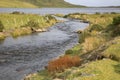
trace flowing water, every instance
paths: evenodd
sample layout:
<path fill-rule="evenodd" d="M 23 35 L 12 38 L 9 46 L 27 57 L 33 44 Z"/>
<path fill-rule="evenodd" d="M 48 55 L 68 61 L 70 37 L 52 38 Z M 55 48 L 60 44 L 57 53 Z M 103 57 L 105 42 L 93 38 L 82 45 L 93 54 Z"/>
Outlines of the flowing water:
<path fill-rule="evenodd" d="M 47 32 L 39 33 L 35 33 L 30 35 L 24 36 L 19 37 L 14 39 L 15 38 L 10 37 L 6 38 L 3 42 L 0 42 L 0 80 L 20 80 L 24 78 L 27 75 L 31 73 L 33 73 L 39 70 L 44 69 L 44 66 L 46 66 L 49 60 L 50 60 L 64 54 L 65 50 L 66 50 L 72 47 L 78 43 L 78 37 L 77 33 L 74 33 L 78 30 L 82 30 L 85 29 L 88 25 L 89 24 L 81 23 L 79 22 L 81 21 L 75 21 L 65 20 L 65 22 L 55 24 L 55 25 L 50 28 L 49 29 Z M 43 14 L 51 14 L 60 13 L 65 14 L 77 12 L 84 13 L 93 13 L 98 12 L 102 13 L 107 12 L 116 12 L 120 13 L 120 9 L 118 8 L 49 8 L 33 9 L 11 8 L 0 8 L 0 13 L 2 13 L 6 12 L 10 13 L 14 11 L 18 11 L 26 13 Z"/>
<path fill-rule="evenodd" d="M 48 61 L 59 56 L 64 54 L 64 51 L 72 47 L 76 44 L 78 43 L 78 34 L 74 32 L 76 32 L 78 30 L 82 30 L 88 26 L 88 24 L 82 23 L 79 22 L 81 21 L 71 21 L 67 20 L 64 22 L 55 24 L 55 25 L 50 28 L 49 29 L 47 32 L 39 33 L 35 33 L 30 35 L 24 36 L 19 37 L 15 39 L 11 37 L 6 38 L 3 42 L 0 43 L 0 80 L 20 80 L 22 79 L 27 75 L 31 73 L 35 72 L 39 70 L 44 69 L 44 66 L 47 65 Z"/>

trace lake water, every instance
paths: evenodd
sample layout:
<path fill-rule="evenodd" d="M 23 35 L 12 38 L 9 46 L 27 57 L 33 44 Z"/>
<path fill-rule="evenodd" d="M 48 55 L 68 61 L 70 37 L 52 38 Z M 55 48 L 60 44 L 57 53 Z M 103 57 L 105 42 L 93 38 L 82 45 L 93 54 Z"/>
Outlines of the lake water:
<path fill-rule="evenodd" d="M 65 14 L 74 13 L 78 12 L 83 13 L 93 13 L 98 12 L 102 13 L 109 12 L 115 12 L 120 13 L 120 8 L 35 8 L 37 9 L 26 8 L 22 9 L 24 8 L 0 8 L 0 12 L 3 13 L 7 12 L 8 13 L 12 13 L 10 12 L 17 11 L 27 13 L 42 14 L 42 15 L 47 14 L 58 14 L 56 13 Z"/>

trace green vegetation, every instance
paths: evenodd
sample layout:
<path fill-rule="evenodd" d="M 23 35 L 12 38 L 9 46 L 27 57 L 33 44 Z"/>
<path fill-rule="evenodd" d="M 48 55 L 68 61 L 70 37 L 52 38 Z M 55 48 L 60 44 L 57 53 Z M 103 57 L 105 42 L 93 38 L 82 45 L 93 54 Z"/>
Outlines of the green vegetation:
<path fill-rule="evenodd" d="M 4 40 L 5 38 L 6 37 L 4 33 L 0 32 L 0 40 Z"/>
<path fill-rule="evenodd" d="M 0 22 L 0 32 L 2 32 L 4 28 L 4 27 L 1 21 Z"/>
<path fill-rule="evenodd" d="M 104 59 L 106 60 L 102 60 L 88 63 L 89 64 L 85 64 L 79 67 L 75 67 L 68 69 L 67 68 L 64 72 L 60 73 L 56 73 L 53 75 L 51 75 L 45 70 L 38 72 L 38 74 L 32 75 L 31 76 L 26 78 L 25 80 L 52 80 L 56 79 L 67 80 L 111 80 L 116 79 L 114 80 L 119 80 L 120 76 L 119 75 L 120 67 L 118 62 L 108 59 Z"/>
<path fill-rule="evenodd" d="M 85 7 L 83 6 L 73 5 L 64 1 L 65 0 L 11 0 L 13 1 L 9 0 L 0 0 L 0 7 L 7 7 L 20 8 L 32 8 L 45 7 Z"/>
<path fill-rule="evenodd" d="M 80 64 L 80 57 L 78 56 L 72 56 L 67 55 L 63 56 L 55 60 L 50 61 L 48 64 L 47 69 L 50 74 L 53 73 L 51 74 L 55 74 L 57 72 L 61 72 L 68 68 L 75 67 L 75 66 L 79 66 Z"/>
<path fill-rule="evenodd" d="M 80 57 L 81 61 L 80 62 L 81 66 L 77 67 L 74 67 L 66 69 L 59 73 L 50 74 L 47 69 L 43 71 L 38 72 L 38 74 L 34 75 L 29 76 L 31 77 L 26 78 L 26 80 L 40 80 L 38 79 L 45 80 L 55 80 L 59 79 L 64 80 L 119 80 L 120 78 L 120 34 L 114 32 L 120 32 L 120 14 L 107 13 L 103 14 L 98 13 L 94 14 L 84 14 L 77 13 L 73 14 L 69 14 L 64 16 L 66 18 L 73 18 L 83 20 L 83 22 L 89 21 L 90 23 L 89 27 L 87 28 L 83 31 L 79 33 L 80 38 L 79 39 L 79 44 L 78 44 L 71 49 L 67 50 L 65 53 L 65 55 L 76 56 L 76 55 Z M 52 64 L 51 66 L 53 66 Z"/>
<path fill-rule="evenodd" d="M 79 67 L 75 68 L 77 67 L 69 69 L 68 69 L 62 73 L 58 73 L 56 74 L 57 78 L 58 78 L 62 79 L 60 78 L 67 80 L 111 80 L 116 79 L 114 80 L 119 80 L 120 77 L 118 73 L 117 74 L 115 70 L 116 68 L 115 66 L 116 64 L 118 69 L 118 65 L 119 63 L 118 62 L 107 59 L 106 60 L 102 60 L 88 63 L 89 64 L 85 64 L 81 67 Z"/>
<path fill-rule="evenodd" d="M 120 16 L 116 17 L 115 18 L 114 16 L 113 21 L 110 25 L 109 24 L 106 30 L 106 32 L 111 33 L 112 36 L 115 37 L 120 35 Z"/>
<path fill-rule="evenodd" d="M 30 3 L 19 1 L 21 0 L 11 0 L 13 1 L 9 0 L 0 0 L 0 7 L 3 7 L 7 8 L 5 7 L 18 8 L 36 8 L 38 7 Z M 21 4 L 22 4 L 22 5 L 21 6 Z"/>
<path fill-rule="evenodd" d="M 116 39 L 112 41 L 114 43 L 105 50 L 103 55 L 108 58 L 110 58 L 114 60 L 120 61 L 120 37 L 116 37 L 118 38 L 114 38 Z"/>
<path fill-rule="evenodd" d="M 58 21 L 53 17 L 51 15 L 43 16 L 32 14 L 25 14 L 18 12 L 14 12 L 11 14 L 0 14 L 0 21 L 1 19 L 0 24 L 0 30 L 2 33 L 3 34 L 5 35 L 10 34 L 14 37 L 17 37 L 18 36 L 32 33 L 33 31 L 37 31 L 37 29 L 41 29 L 41 32 L 44 28 L 45 29 L 54 24 Z M 4 28 L 4 33 L 1 31 L 3 31 Z M 2 36 L 1 38 L 3 38 Z"/>

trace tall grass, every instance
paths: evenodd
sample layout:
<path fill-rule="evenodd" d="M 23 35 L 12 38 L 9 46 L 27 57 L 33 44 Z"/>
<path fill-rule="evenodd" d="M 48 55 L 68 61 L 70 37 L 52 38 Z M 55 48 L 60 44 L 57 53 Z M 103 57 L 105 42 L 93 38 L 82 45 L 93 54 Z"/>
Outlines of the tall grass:
<path fill-rule="evenodd" d="M 57 22 L 55 18 L 49 15 L 50 16 L 43 16 L 32 14 L 9 14 L 5 13 L 7 14 L 0 14 L 0 18 L 1 22 L 4 27 L 4 31 L 8 32 L 12 32 L 9 34 L 12 34 L 14 37 L 22 35 L 29 34 L 32 32 L 31 28 L 39 29 L 43 29 L 47 28 L 52 25 L 56 23 Z"/>
<path fill-rule="evenodd" d="M 42 26 L 40 27 L 46 27 L 42 25 L 46 25 L 46 21 L 45 17 L 37 15 L 29 14 L 0 14 L 0 20 L 1 20 L 3 24 L 5 29 L 8 30 L 18 28 L 23 25 L 27 24 L 27 22 L 30 22 L 28 21 L 33 20 L 37 22 Z"/>
<path fill-rule="evenodd" d="M 87 37 L 89 38 L 85 38 L 85 42 L 82 44 L 83 46 L 84 51 L 87 52 L 88 52 L 97 48 L 106 41 L 105 40 L 105 39 L 101 37 Z"/>
<path fill-rule="evenodd" d="M 114 43 L 106 49 L 103 53 L 105 53 L 103 55 L 108 58 L 110 58 L 114 60 L 120 61 L 120 37 L 116 37 L 118 38 L 114 38 L 116 39 L 112 41 Z"/>

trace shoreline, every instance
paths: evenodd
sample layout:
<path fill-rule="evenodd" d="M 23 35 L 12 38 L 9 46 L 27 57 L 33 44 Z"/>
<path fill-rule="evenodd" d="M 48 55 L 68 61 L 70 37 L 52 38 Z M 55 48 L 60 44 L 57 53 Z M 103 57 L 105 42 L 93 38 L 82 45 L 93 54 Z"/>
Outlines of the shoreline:
<path fill-rule="evenodd" d="M 100 27 L 100 28 L 91 28 L 94 27 L 94 24 L 101 24 L 102 23 L 102 27 L 107 27 L 107 26 L 109 23 L 112 23 L 112 20 L 111 19 L 114 18 L 114 16 L 117 16 L 118 15 L 118 16 L 120 16 L 118 13 L 117 15 L 114 14 L 110 14 L 108 15 L 108 14 L 103 14 L 101 15 L 101 14 L 94 14 L 93 17 L 91 17 L 92 15 L 87 15 L 87 14 L 71 14 L 71 15 L 68 15 L 68 17 L 71 17 L 73 20 L 75 16 L 75 19 L 77 19 L 76 16 L 78 17 L 78 19 L 81 19 L 81 17 L 84 17 L 82 18 L 84 21 L 81 21 L 86 23 L 90 22 L 90 23 L 93 23 L 89 25 L 89 27 L 83 31 L 83 33 L 80 31 L 80 34 L 83 34 L 81 36 L 83 40 L 81 40 L 81 38 L 80 38 L 80 42 L 79 42 L 80 44 L 78 45 L 78 46 L 77 45 L 71 49 L 67 50 L 67 53 L 65 53 L 65 55 L 70 55 L 73 56 L 73 55 L 77 55 L 80 56 L 80 58 L 82 58 L 83 59 L 83 63 L 81 62 L 82 66 L 76 67 L 76 69 L 82 69 L 81 67 L 84 66 L 86 68 L 86 66 L 89 66 L 89 64 L 92 64 L 93 66 L 91 66 L 91 69 L 92 67 L 97 67 L 99 69 L 99 66 L 102 62 L 106 64 L 107 63 L 108 65 L 113 64 L 113 62 L 114 62 L 118 64 L 118 61 L 119 61 L 119 57 L 117 57 L 118 54 L 116 53 L 113 59 L 112 57 L 107 56 L 107 55 L 110 55 L 110 53 L 109 53 L 109 49 L 111 49 L 112 48 L 112 45 L 117 45 L 118 42 L 119 40 L 119 36 L 118 36 L 114 38 L 114 37 L 111 36 L 111 34 L 109 34 L 110 35 L 105 37 L 106 40 L 104 41 L 104 37 L 103 34 L 105 34 L 105 32 L 103 33 L 102 30 L 105 30 L 106 28 L 103 29 L 103 28 L 101 28 L 101 26 L 98 25 L 95 25 L 96 26 Z M 58 78 L 61 77 L 59 75 L 56 75 L 59 74 L 59 73 L 56 73 L 53 76 L 50 76 L 48 73 L 50 73 L 47 71 L 47 69 L 44 70 L 44 71 L 40 71 L 40 72 L 34 74 L 31 74 L 25 77 L 25 80 L 29 80 L 29 79 L 32 79 L 35 78 L 36 80 L 40 78 L 42 78 L 45 79 L 45 76 L 47 77 L 46 80 L 47 78 L 53 78 L 51 80 L 56 80 L 56 79 L 60 79 L 61 80 L 61 79 L 66 79 L 70 77 L 73 79 L 73 77 L 72 74 L 69 73 L 65 75 L 64 76 L 63 78 Z M 69 72 L 71 70 L 71 72 L 75 70 L 71 68 L 66 69 L 60 73 L 62 77 L 64 73 L 65 74 L 67 70 Z M 82 45 L 85 46 L 81 53 L 81 51 L 80 52 L 75 52 L 74 49 L 76 50 L 77 47 L 78 49 L 81 48 L 79 45 Z M 102 18 L 99 19 L 99 21 L 101 21 L 101 22 L 98 22 L 98 20 L 96 20 L 96 15 L 98 17 L 100 16 L 100 17 L 104 17 L 103 20 L 101 20 Z M 109 21 L 111 20 L 111 22 L 109 22 L 109 23 L 105 24 L 104 20 L 105 21 L 104 18 Z M 78 76 L 79 79 L 79 76 L 81 77 L 83 77 L 84 80 L 84 76 L 83 76 L 84 72 L 81 72 L 80 75 Z M 111 71 L 113 74 L 116 74 L 116 77 L 118 77 L 117 74 L 114 71 Z M 118 49 L 117 46 L 113 46 L 114 47 L 116 48 L 116 51 L 118 51 Z M 91 77 L 93 73 L 93 75 L 96 76 L 97 74 L 94 75 L 94 73 L 91 72 Z M 108 18 L 106 18 L 106 16 L 112 15 L 109 17 L 109 19 Z M 96 44 L 96 46 L 95 47 L 90 45 L 92 45 Z M 93 63 L 98 65 L 98 66 L 94 66 Z M 105 78 L 105 76 L 107 76 L 106 73 L 104 73 L 105 74 L 104 77 Z M 76 73 L 73 73 L 77 75 L 77 70 Z M 98 41 L 97 43 L 95 43 L 95 41 Z M 105 55 L 105 52 L 108 51 Z M 110 80 L 113 76 L 110 77 Z M 100 64 L 96 62 L 100 62 Z M 81 17 L 77 16 L 80 15 Z M 109 39 L 106 39 L 106 38 L 109 38 Z M 109 61 L 112 63 L 109 63 Z M 90 74 L 88 71 L 88 74 Z M 55 78 L 53 76 L 56 76 Z M 111 36 L 110 38 L 108 37 Z M 81 15 L 83 15 L 83 16 L 81 16 Z M 92 31 L 94 32 L 92 33 Z M 99 38 L 98 36 L 100 36 Z M 86 46 L 87 44 L 88 46 Z M 56 58 L 55 60 L 57 60 Z M 102 66 L 100 68 L 102 68 Z M 110 66 L 111 68 L 113 68 Z M 85 75 L 87 75 L 87 73 Z M 95 19 L 95 22 L 94 19 Z M 112 51 L 113 52 L 114 50 Z M 69 76 L 69 77 L 66 76 Z M 94 17 L 95 16 L 95 18 Z M 88 19 L 90 19 L 88 20 Z M 104 21 L 102 22 L 102 21 Z M 92 29 L 94 29 L 92 30 Z M 86 34 L 88 34 L 86 35 Z M 89 39 L 87 40 L 87 39 Z M 98 43 L 98 42 L 100 42 Z M 116 43 L 114 44 L 114 43 Z M 111 56 L 113 56 L 111 55 Z M 62 58 L 60 57 L 60 58 Z M 112 61 L 114 61 L 112 62 Z M 108 67 L 106 66 L 106 67 Z M 79 71 L 81 71 L 79 70 Z M 96 71 L 98 71 L 96 70 Z M 101 74 L 101 75 L 103 75 Z M 89 16 L 90 16 L 90 17 Z M 88 18 L 87 17 L 88 17 Z M 110 19 L 110 20 L 109 19 Z M 118 25 L 119 26 L 119 25 Z M 89 30 L 90 29 L 90 30 Z M 90 32 L 89 31 L 90 31 Z M 79 32 L 78 33 L 79 33 Z M 89 32 L 89 33 L 88 32 Z M 89 34 L 90 34 L 90 35 Z M 107 35 L 108 35 L 108 34 Z M 88 35 L 89 35 L 89 36 Z M 102 37 L 101 36 L 102 36 Z M 92 40 L 92 41 L 91 41 Z M 110 47 L 111 47 L 111 48 Z M 69 53 L 68 53 L 69 52 Z M 114 53 L 113 53 L 114 54 Z M 107 55 L 106 55 L 107 54 Z M 54 65 L 53 65 L 54 66 Z M 84 68 L 83 68 L 84 69 Z M 104 69 L 104 68 L 103 68 Z M 40 75 L 41 74 L 41 75 Z M 43 75 L 43 76 L 42 76 Z M 47 76 L 48 76 L 48 77 Z M 75 77 L 76 78 L 76 77 Z M 88 78 L 89 79 L 89 78 Z M 100 79 L 100 78 L 99 78 Z M 109 80 L 109 79 L 108 80 Z"/>
<path fill-rule="evenodd" d="M 8 37 L 8 36 L 17 37 L 24 35 L 29 35 L 35 32 L 46 32 L 48 28 L 49 28 L 53 25 L 59 22 L 59 21 L 55 19 L 55 18 L 50 15 L 46 15 L 48 16 L 40 16 L 41 17 L 44 17 L 48 19 L 47 21 L 49 22 L 45 22 L 43 26 L 39 28 L 39 23 L 33 20 L 30 22 L 29 21 L 26 23 L 18 25 L 17 27 L 16 25 L 16 28 L 5 30 L 3 29 L 0 33 L 0 39 L 1 41 Z M 19 16 L 17 17 L 22 16 L 27 16 L 28 15 L 29 18 L 29 15 L 34 17 L 37 16 L 39 17 L 39 16 L 39 15 L 30 14 L 24 14 L 16 11 L 16 12 L 11 13 L 13 14 L 9 13 L 10 14 L 6 13 L 5 15 L 2 13 L 0 13 L 0 16 L 9 16 L 7 17 L 12 16 L 14 17 L 14 14 L 16 17 Z M 1 17 L 0 21 L 1 20 L 1 25 L 5 28 L 6 28 L 5 24 L 6 26 L 6 23 L 3 23 L 4 21 L 3 22 Z M 16 22 L 15 20 L 15 25 L 19 23 L 20 22 Z M 9 24 L 7 22 L 8 26 Z M 21 22 L 23 23 L 23 21 Z M 31 26 L 32 25 L 34 26 Z"/>

